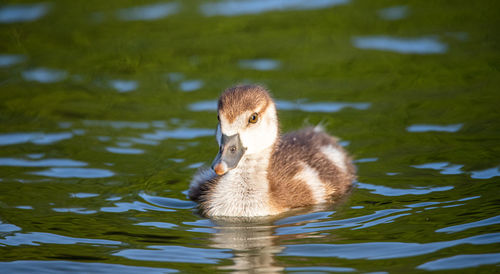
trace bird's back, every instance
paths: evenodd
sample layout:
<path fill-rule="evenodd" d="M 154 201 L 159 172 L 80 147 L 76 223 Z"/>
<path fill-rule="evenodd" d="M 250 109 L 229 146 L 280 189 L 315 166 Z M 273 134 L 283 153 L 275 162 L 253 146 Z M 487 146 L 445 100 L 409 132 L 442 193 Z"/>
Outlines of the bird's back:
<path fill-rule="evenodd" d="M 348 192 L 355 177 L 355 170 L 350 158 L 344 150 L 337 142 L 337 140 L 326 133 L 319 127 L 312 127 L 286 134 L 279 141 L 274 150 L 269 163 L 268 178 L 270 186 L 270 197 L 272 205 L 279 210 L 315 204 L 330 201 Z"/>

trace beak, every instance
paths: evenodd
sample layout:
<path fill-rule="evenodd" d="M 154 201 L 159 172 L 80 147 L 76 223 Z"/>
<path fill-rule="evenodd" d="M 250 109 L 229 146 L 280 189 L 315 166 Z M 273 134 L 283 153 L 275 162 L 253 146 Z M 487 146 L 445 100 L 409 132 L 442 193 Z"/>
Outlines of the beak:
<path fill-rule="evenodd" d="M 212 168 L 218 175 L 222 175 L 232 169 L 236 167 L 246 150 L 243 146 L 240 139 L 239 134 L 229 136 L 222 134 L 221 143 L 219 151 L 217 155 L 212 164 Z"/>

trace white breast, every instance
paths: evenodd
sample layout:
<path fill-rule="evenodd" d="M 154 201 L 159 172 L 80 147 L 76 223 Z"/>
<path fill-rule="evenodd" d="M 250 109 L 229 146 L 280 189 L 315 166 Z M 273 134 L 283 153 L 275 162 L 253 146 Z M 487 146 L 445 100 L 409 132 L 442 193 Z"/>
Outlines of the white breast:
<path fill-rule="evenodd" d="M 267 178 L 267 170 L 262 167 L 267 167 L 268 158 L 264 157 L 254 158 L 246 158 L 242 159 L 242 163 L 236 168 L 230 171 L 220 178 L 214 190 L 211 194 L 209 203 L 207 205 L 207 214 L 213 216 L 265 216 L 275 214 L 269 203 L 269 184 Z"/>

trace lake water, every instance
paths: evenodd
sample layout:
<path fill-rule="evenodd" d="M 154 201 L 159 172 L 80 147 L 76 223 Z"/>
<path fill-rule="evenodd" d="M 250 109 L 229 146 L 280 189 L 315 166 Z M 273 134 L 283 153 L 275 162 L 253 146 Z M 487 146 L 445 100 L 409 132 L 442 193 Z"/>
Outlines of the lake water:
<path fill-rule="evenodd" d="M 499 272 L 500 260 L 500 56 L 499 1 L 411 1 L 327 0 L 292 1 L 270 0 L 225 0 L 217 1 L 84 1 L 2 2 L 0 12 L 0 272 L 54 273 L 61 272 L 109 273 L 220 272 L 372 272 L 391 273 L 435 271 Z M 277 100 L 283 133 L 308 125 L 322 124 L 328 132 L 339 137 L 354 158 L 358 174 L 355 191 L 340 204 L 304 208 L 273 217 L 247 220 L 202 218 L 185 195 L 190 179 L 199 167 L 210 163 L 218 149 L 213 135 L 216 124 L 215 101 L 222 90 L 237 83 L 260 83 L 268 86 Z"/>

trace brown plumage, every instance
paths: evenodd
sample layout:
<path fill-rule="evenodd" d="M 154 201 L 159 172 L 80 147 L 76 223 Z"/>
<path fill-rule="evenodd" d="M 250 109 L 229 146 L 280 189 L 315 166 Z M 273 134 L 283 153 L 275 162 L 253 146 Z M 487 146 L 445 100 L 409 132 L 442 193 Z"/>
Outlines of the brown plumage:
<path fill-rule="evenodd" d="M 242 85 L 230 88 L 224 91 L 221 95 L 218 101 L 218 107 L 219 111 L 226 116 L 229 122 L 233 122 L 238 115 L 245 111 L 253 110 L 260 106 L 260 112 L 265 109 L 272 100 L 267 91 L 263 87 L 255 85 Z"/>
<path fill-rule="evenodd" d="M 351 163 L 350 157 L 346 157 L 345 163 L 348 168 L 348 172 L 343 172 L 320 152 L 320 147 L 324 146 L 333 145 L 339 150 L 344 151 L 342 147 L 338 145 L 335 139 L 323 132 L 314 131 L 314 128 L 308 128 L 293 132 L 284 135 L 274 148 L 269 167 L 268 177 L 270 184 L 271 199 L 276 207 L 281 208 L 292 208 L 314 204 L 310 190 L 302 183 L 293 178 L 301 169 L 298 159 L 305 162 L 318 172 L 321 179 L 325 184 L 326 192 L 325 194 L 327 199 L 332 200 L 343 195 L 348 192 L 351 186 L 351 182 L 355 179 L 354 172 L 354 167 Z"/>

